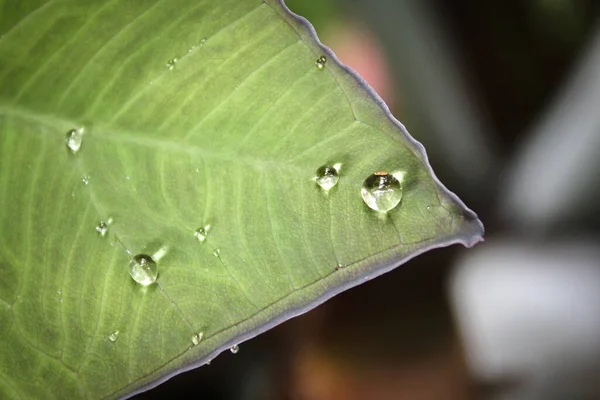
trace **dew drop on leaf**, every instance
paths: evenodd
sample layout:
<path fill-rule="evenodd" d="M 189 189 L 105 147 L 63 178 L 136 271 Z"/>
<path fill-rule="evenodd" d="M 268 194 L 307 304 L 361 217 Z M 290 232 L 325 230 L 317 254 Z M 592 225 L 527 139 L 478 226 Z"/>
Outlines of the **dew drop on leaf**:
<path fill-rule="evenodd" d="M 220 251 L 221 250 L 217 249 L 215 251 L 214 249 L 213 256 L 214 256 L 218 258 L 219 256 L 220 258 Z"/>
<path fill-rule="evenodd" d="M 327 165 L 323 165 L 317 169 L 316 174 L 314 179 L 321 188 L 325 190 L 329 190 L 337 184 L 339 180 L 339 175 L 338 171 L 335 167 Z"/>
<path fill-rule="evenodd" d="M 208 232 L 210 228 L 210 225 L 206 225 L 206 226 L 199 228 L 194 232 L 194 236 L 201 242 L 204 242 L 206 239 L 208 235 Z"/>
<path fill-rule="evenodd" d="M 192 344 L 195 346 L 199 344 L 203 338 L 204 334 L 203 332 L 200 332 L 192 336 Z"/>
<path fill-rule="evenodd" d="M 77 153 L 80 149 L 82 144 L 83 136 L 83 128 L 77 129 L 72 129 L 67 132 L 65 140 L 68 149 L 73 153 Z"/>
<path fill-rule="evenodd" d="M 85 175 L 82 179 L 83 184 L 87 186 L 89 184 L 90 180 L 90 176 Z"/>
<path fill-rule="evenodd" d="M 144 286 L 148 286 L 156 281 L 158 274 L 158 267 L 155 261 L 149 256 L 145 254 L 138 254 L 133 256 L 129 263 L 129 273 L 134 280 L 138 283 Z"/>
<path fill-rule="evenodd" d="M 326 57 L 324 56 L 320 56 L 316 61 L 316 65 L 319 70 L 323 70 L 327 61 Z"/>
<path fill-rule="evenodd" d="M 117 340 L 119 333 L 118 329 L 117 331 L 116 331 L 109 335 L 108 340 L 114 343 Z"/>
<path fill-rule="evenodd" d="M 106 234 L 108 230 L 108 225 L 106 222 L 102 221 L 100 222 L 99 222 L 95 229 L 98 233 L 100 236 L 104 237 Z"/>
<path fill-rule="evenodd" d="M 177 58 L 173 58 L 167 62 L 167 66 L 169 70 L 173 70 L 174 69 L 177 62 L 178 61 Z"/>
<path fill-rule="evenodd" d="M 237 345 L 235 345 L 230 348 L 230 352 L 233 354 L 237 354 L 239 351 L 239 346 Z"/>
<path fill-rule="evenodd" d="M 378 172 L 369 176 L 364 182 L 361 191 L 362 197 L 367 206 L 376 211 L 385 212 L 389 211 L 396 207 L 400 202 L 402 198 L 402 186 L 399 180 L 391 174 L 384 172 Z"/>

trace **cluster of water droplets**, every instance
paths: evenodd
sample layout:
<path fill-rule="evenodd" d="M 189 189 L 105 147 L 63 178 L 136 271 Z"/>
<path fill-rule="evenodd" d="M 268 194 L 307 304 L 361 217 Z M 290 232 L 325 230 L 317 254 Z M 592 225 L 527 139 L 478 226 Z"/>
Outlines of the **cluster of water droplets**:
<path fill-rule="evenodd" d="M 206 38 L 202 38 L 198 43 L 199 44 L 192 45 L 188 50 L 188 54 L 194 51 L 196 48 L 201 47 L 203 46 L 206 41 Z"/>
<path fill-rule="evenodd" d="M 399 205 L 402 199 L 403 194 L 402 179 L 402 174 L 398 174 L 398 177 L 385 171 L 381 171 L 373 174 L 366 178 L 361 188 L 361 196 L 365 204 L 373 210 L 385 213 L 393 209 Z M 340 179 L 340 173 L 341 163 L 330 165 L 328 164 L 320 166 L 317 170 L 313 179 L 324 191 L 328 191 L 337 185 Z"/>

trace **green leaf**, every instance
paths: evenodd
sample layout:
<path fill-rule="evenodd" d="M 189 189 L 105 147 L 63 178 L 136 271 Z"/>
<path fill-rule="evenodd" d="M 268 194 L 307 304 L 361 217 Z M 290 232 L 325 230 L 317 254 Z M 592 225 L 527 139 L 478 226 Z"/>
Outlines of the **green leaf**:
<path fill-rule="evenodd" d="M 475 215 L 433 177 L 424 152 L 360 79 L 337 62 L 332 53 L 318 42 L 311 27 L 274 0 L 17 1 L 0 1 L 0 384 L 0 398 L 114 398 L 145 389 L 178 372 L 205 363 L 230 346 L 246 340 L 287 319 L 311 309 L 337 293 L 383 273 L 429 249 L 456 243 L 472 245 L 480 239 L 483 228 Z M 373 171 L 403 172 L 403 202 L 384 216 L 366 207 L 360 195 L 362 183 Z M 127 271 L 131 256 L 142 253 L 154 256 L 159 272 L 157 283 L 144 287 L 134 282 Z M 341 163 L 339 184 L 326 193 L 312 179 L 319 165 Z M 69 151 L 64 140 L 71 129 L 84 129 L 78 152 Z M 204 243 L 195 236 L 196 229 L 211 224 Z M 328 58 L 323 69 L 317 68 L 316 61 L 322 54 Z M 108 230 L 103 237 L 96 229 L 103 220 Z"/>

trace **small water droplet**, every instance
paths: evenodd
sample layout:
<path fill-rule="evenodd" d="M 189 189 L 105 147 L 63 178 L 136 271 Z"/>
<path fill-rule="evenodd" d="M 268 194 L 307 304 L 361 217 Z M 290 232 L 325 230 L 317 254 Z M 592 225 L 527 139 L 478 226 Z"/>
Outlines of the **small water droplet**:
<path fill-rule="evenodd" d="M 203 339 L 204 333 L 202 332 L 200 332 L 192 336 L 192 342 L 194 346 L 198 345 L 201 341 Z"/>
<path fill-rule="evenodd" d="M 239 351 L 239 346 L 237 345 L 235 345 L 230 348 L 230 352 L 233 354 L 237 354 Z"/>
<path fill-rule="evenodd" d="M 204 242 L 206 239 L 208 235 L 208 232 L 210 228 L 210 225 L 206 225 L 205 227 L 199 228 L 195 231 L 194 235 L 200 242 Z"/>
<path fill-rule="evenodd" d="M 337 169 L 332 166 L 327 165 L 323 165 L 317 169 L 316 174 L 314 180 L 319 186 L 325 190 L 329 190 L 337 184 L 339 180 L 339 174 Z"/>
<path fill-rule="evenodd" d="M 128 175 L 126 175 L 126 180 L 130 180 L 130 176 Z"/>
<path fill-rule="evenodd" d="M 154 283 L 156 281 L 158 274 L 158 267 L 154 260 L 149 256 L 145 254 L 136 254 L 129 262 L 129 273 L 134 280 L 143 286 L 147 286 Z"/>
<path fill-rule="evenodd" d="M 178 60 L 177 58 L 173 58 L 167 62 L 167 66 L 169 70 L 173 70 L 174 69 L 176 64 Z"/>
<path fill-rule="evenodd" d="M 214 249 L 213 256 L 214 256 L 218 258 L 219 256 L 220 258 L 220 251 L 221 250 L 217 249 L 215 251 Z"/>
<path fill-rule="evenodd" d="M 362 197 L 367 206 L 376 211 L 386 212 L 396 207 L 400 202 L 402 198 L 402 194 L 403 190 L 400 181 L 392 175 L 382 171 L 371 175 L 364 181 L 361 191 Z"/>
<path fill-rule="evenodd" d="M 117 331 L 116 331 L 109 335 L 108 339 L 112 342 L 114 343 L 117 340 L 119 333 L 118 329 Z"/>
<path fill-rule="evenodd" d="M 90 180 L 90 176 L 85 175 L 87 176 L 82 177 L 82 180 L 83 184 L 87 186 L 89 184 Z"/>
<path fill-rule="evenodd" d="M 99 235 L 103 237 L 105 236 L 108 230 L 108 225 L 106 222 L 102 221 L 98 223 L 98 224 L 95 228 Z"/>
<path fill-rule="evenodd" d="M 83 135 L 84 131 L 82 127 L 77 129 L 72 129 L 67 132 L 65 140 L 68 148 L 72 153 L 76 153 L 80 150 L 82 143 Z"/>
<path fill-rule="evenodd" d="M 206 38 L 202 38 L 199 43 L 201 47 L 204 43 L 205 43 L 207 39 Z"/>
<path fill-rule="evenodd" d="M 336 269 L 340 270 L 338 269 L 343 269 L 347 267 L 347 265 L 339 263 L 338 264 L 336 268 Z"/>
<path fill-rule="evenodd" d="M 57 289 L 57 293 L 60 297 L 62 294 L 62 293 L 60 289 L 58 291 Z"/>
<path fill-rule="evenodd" d="M 316 65 L 319 70 L 323 70 L 327 61 L 326 57 L 324 55 L 320 57 L 316 60 Z"/>

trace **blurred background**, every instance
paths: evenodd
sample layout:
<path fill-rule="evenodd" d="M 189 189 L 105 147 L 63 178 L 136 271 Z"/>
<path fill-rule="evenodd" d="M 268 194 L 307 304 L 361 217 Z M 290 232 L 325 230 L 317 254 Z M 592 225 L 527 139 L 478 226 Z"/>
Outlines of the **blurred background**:
<path fill-rule="evenodd" d="M 425 400 L 486 399 L 600 400 L 600 1 L 586 0 L 287 0 L 289 8 L 313 22 L 321 40 L 371 84 L 415 138 L 425 144 L 433 167 L 440 179 L 480 216 L 486 227 L 486 242 L 468 250 L 458 246 L 432 251 L 379 278 L 344 293 L 303 316 L 294 319 L 242 345 L 238 354 L 224 353 L 207 366 L 179 375 L 135 399 L 189 398 L 258 400 L 393 399 Z"/>

